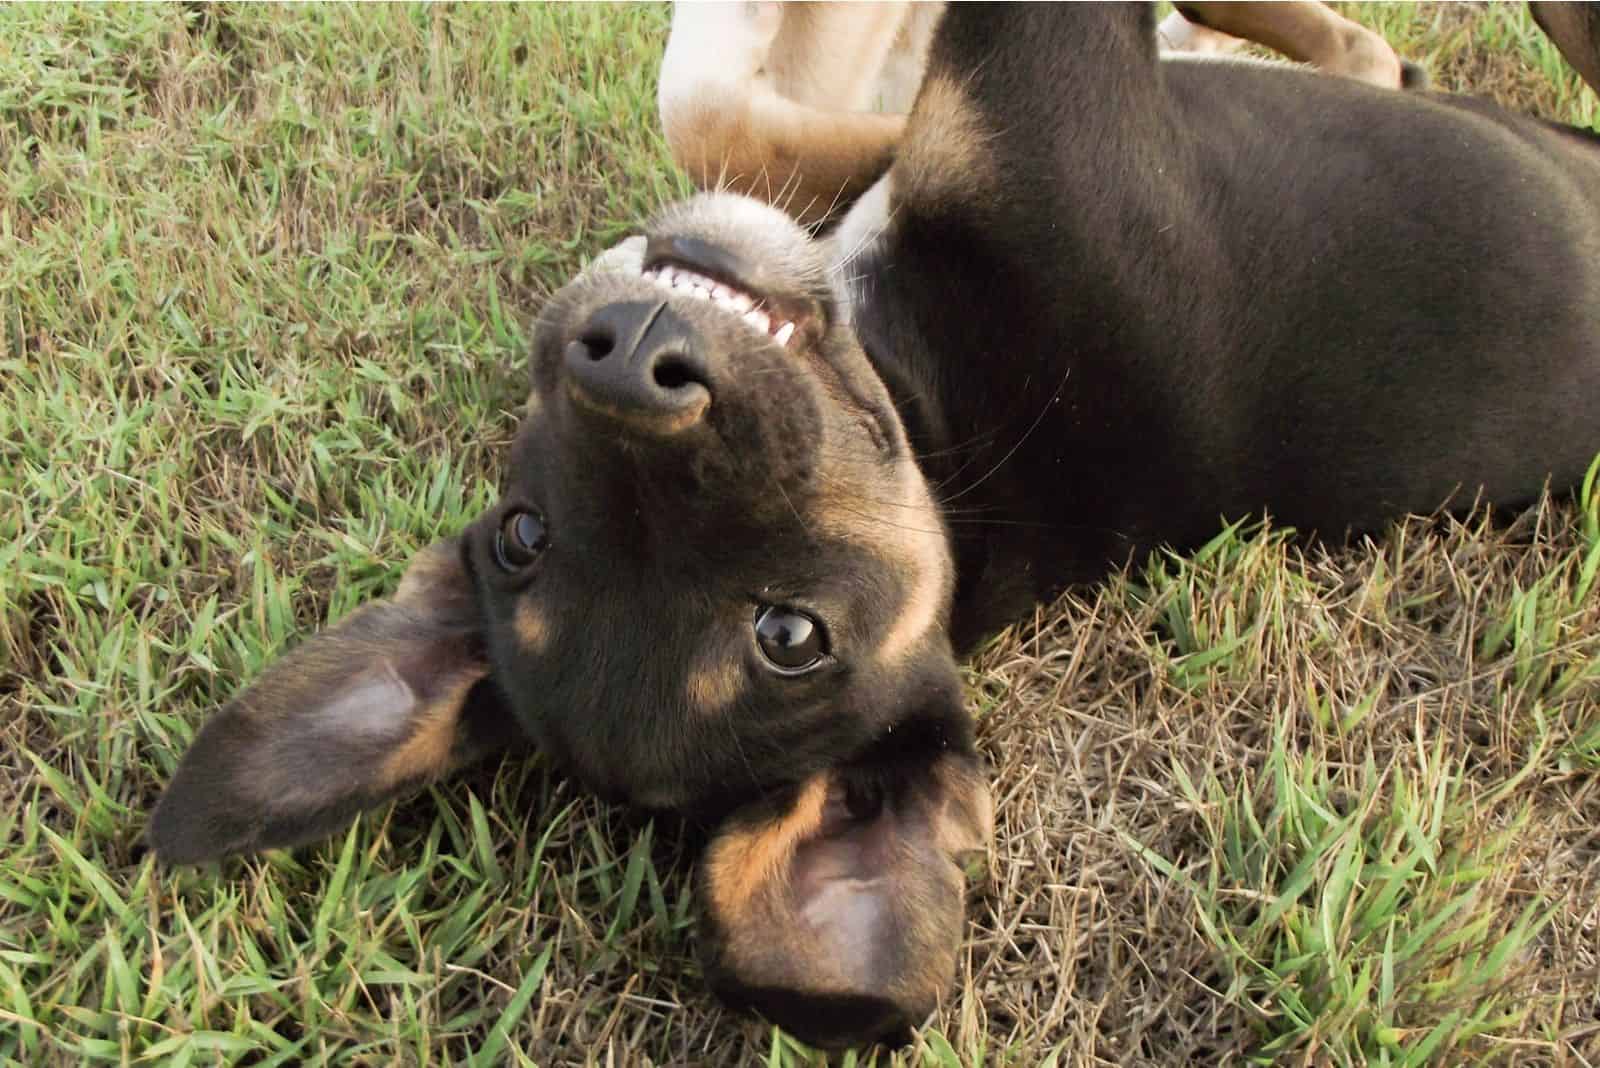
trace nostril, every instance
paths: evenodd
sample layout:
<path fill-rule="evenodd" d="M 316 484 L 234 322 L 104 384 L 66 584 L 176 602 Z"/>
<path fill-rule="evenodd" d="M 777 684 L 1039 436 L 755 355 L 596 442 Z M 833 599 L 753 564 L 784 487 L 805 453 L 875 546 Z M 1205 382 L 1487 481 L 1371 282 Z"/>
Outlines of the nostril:
<path fill-rule="evenodd" d="M 617 421 L 640 432 L 671 435 L 698 424 L 711 404 L 712 367 L 700 349 L 695 328 L 674 314 L 663 299 L 647 302 L 619 302 L 602 307 L 568 335 L 562 357 L 567 392 L 573 402 L 594 417 Z"/>
<path fill-rule="evenodd" d="M 658 361 L 653 370 L 653 377 L 656 384 L 667 390 L 676 390 L 700 381 L 700 377 L 685 359 L 677 356 L 667 356 Z"/>
<path fill-rule="evenodd" d="M 582 354 L 592 361 L 602 360 L 612 352 L 615 344 L 614 338 L 609 332 L 592 329 L 576 339 L 573 344 L 578 347 Z"/>

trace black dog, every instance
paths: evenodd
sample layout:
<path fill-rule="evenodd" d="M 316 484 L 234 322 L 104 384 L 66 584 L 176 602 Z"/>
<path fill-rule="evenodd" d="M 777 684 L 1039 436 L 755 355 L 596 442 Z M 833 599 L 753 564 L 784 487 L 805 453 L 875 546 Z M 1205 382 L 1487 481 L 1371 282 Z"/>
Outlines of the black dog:
<path fill-rule="evenodd" d="M 394 600 L 367 607 L 293 653 L 206 724 L 153 817 L 149 835 L 162 858 L 182 862 L 324 835 L 361 808 L 526 734 L 604 795 L 721 820 L 701 869 L 707 971 L 718 990 L 821 1042 L 867 1039 L 921 1018 L 949 980 L 962 924 L 961 855 L 985 844 L 990 809 L 958 678 L 955 655 L 1044 596 L 1162 544 L 1196 544 L 1227 518 L 1268 509 L 1283 523 L 1331 538 L 1479 495 L 1510 506 L 1577 481 L 1600 447 L 1600 138 L 1458 98 L 1395 93 L 1285 68 L 1242 63 L 1157 62 L 1149 8 L 1045 5 L 949 11 L 897 161 L 830 242 L 814 240 L 774 210 L 731 196 L 706 196 L 662 215 L 639 248 L 621 250 L 565 288 L 542 313 L 532 358 L 533 389 L 498 507 L 412 564 Z M 1581 9 L 1558 41 L 1593 70 L 1600 27 Z"/>

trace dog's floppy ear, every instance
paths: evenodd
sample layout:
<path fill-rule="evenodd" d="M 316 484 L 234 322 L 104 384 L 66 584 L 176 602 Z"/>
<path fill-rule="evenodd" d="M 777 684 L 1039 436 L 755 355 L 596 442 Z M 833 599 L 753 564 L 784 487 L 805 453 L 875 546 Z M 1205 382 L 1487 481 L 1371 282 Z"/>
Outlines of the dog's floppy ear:
<path fill-rule="evenodd" d="M 511 742 L 516 735 L 489 681 L 478 610 L 456 538 L 432 546 L 414 559 L 393 598 L 365 606 L 290 652 L 206 722 L 154 811 L 146 834 L 158 857 L 166 863 L 190 863 L 230 854 L 297 844 L 330 834 L 366 808 Z"/>
<path fill-rule="evenodd" d="M 903 1037 L 931 1011 L 952 980 L 965 924 L 965 862 L 987 848 L 992 829 L 991 798 L 978 756 L 963 748 L 935 752 L 911 763 L 870 764 L 822 772 L 788 792 L 740 811 L 718 829 L 699 868 L 701 956 L 712 988 L 735 1007 L 752 1008 L 809 1043 L 837 1047 Z"/>

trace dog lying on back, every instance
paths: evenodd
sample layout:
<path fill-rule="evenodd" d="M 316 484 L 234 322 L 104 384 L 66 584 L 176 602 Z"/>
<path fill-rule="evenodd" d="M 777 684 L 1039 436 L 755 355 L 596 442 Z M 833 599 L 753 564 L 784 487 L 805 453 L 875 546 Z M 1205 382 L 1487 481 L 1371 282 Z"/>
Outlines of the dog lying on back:
<path fill-rule="evenodd" d="M 921 79 L 928 44 L 943 7 L 937 3 L 868 3 L 690 2 L 676 4 L 660 75 L 659 104 L 663 130 L 674 159 L 702 189 L 724 188 L 779 204 L 804 222 L 823 220 L 854 200 L 888 167 Z M 1312 0 L 1271 3 L 1181 3 L 1159 26 L 1159 39 L 1167 50 L 1213 54 L 1231 51 L 1252 40 L 1325 71 L 1387 88 L 1413 87 L 1424 81 L 1420 67 L 1401 61 L 1381 37 Z"/>
<path fill-rule="evenodd" d="M 698 869 L 701 948 L 714 989 L 814 1041 L 838 1045 L 900 1032 L 924 1017 L 950 982 L 963 925 L 963 861 L 988 842 L 991 804 L 957 670 L 958 656 L 1056 591 L 1162 546 L 1194 546 L 1229 518 L 1266 510 L 1306 533 L 1332 537 L 1477 496 L 1512 507 L 1578 481 L 1600 446 L 1600 137 L 1460 97 L 1391 92 L 1276 65 L 1157 60 L 1150 7 L 1097 5 L 951 7 L 933 39 L 925 78 L 892 167 L 828 240 L 814 239 L 778 209 L 727 193 L 674 206 L 559 292 L 540 313 L 531 356 L 532 390 L 495 507 L 413 561 L 393 598 L 364 607 L 291 652 L 205 724 L 153 815 L 148 834 L 160 858 L 177 863 L 301 842 L 466 761 L 527 738 L 605 797 L 694 814 L 717 827 Z M 1600 16 L 1580 7 L 1545 12 L 1559 47 L 1589 73 L 1600 56 Z"/>

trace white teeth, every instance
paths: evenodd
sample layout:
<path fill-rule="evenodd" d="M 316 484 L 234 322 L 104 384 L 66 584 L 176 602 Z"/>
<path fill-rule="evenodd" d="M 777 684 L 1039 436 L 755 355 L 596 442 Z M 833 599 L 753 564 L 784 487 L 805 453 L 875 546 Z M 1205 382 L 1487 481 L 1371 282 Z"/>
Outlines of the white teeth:
<path fill-rule="evenodd" d="M 795 332 L 795 323 L 783 321 L 774 332 L 771 317 L 757 306 L 757 300 L 749 295 L 727 285 L 683 268 L 663 265 L 642 272 L 644 276 L 679 295 L 690 296 L 711 302 L 741 318 L 753 328 L 770 335 L 782 346 L 787 346 Z"/>

